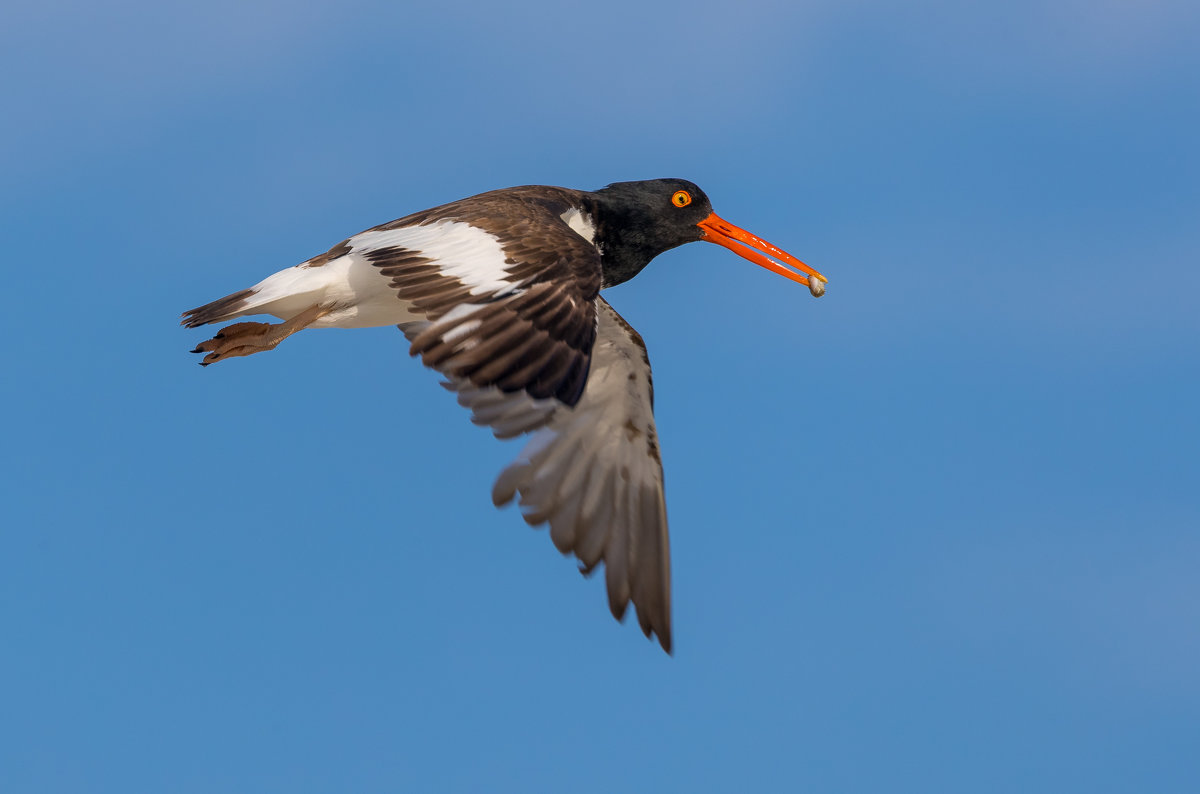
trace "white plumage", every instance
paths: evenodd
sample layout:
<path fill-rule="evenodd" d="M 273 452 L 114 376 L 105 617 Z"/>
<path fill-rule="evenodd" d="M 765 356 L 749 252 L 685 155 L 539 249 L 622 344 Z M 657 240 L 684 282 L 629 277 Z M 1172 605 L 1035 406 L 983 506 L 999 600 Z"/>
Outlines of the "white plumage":
<path fill-rule="evenodd" d="M 329 310 L 307 326 L 314 328 L 364 328 L 412 322 L 422 318 L 410 310 L 411 303 L 398 298 L 389 281 L 367 257 L 368 253 L 390 248 L 399 248 L 417 252 L 444 273 L 459 279 L 470 288 L 471 294 L 483 296 L 513 290 L 515 285 L 507 277 L 504 253 L 496 237 L 464 222 L 442 221 L 427 225 L 360 233 L 346 240 L 349 252 L 315 265 L 310 261 L 275 273 L 253 286 L 244 306 L 224 319 L 257 314 L 269 314 L 287 321 L 314 305 L 326 306 Z"/>

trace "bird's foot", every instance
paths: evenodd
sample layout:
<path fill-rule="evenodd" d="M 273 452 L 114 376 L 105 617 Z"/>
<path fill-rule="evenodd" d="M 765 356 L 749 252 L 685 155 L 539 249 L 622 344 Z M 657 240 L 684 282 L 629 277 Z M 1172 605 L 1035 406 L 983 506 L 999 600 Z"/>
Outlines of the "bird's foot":
<path fill-rule="evenodd" d="M 246 322 L 236 323 L 221 330 L 211 339 L 201 343 L 191 352 L 207 354 L 201 362 L 201 366 L 207 366 L 220 360 L 272 350 L 287 337 L 304 328 L 328 312 L 327 308 L 314 306 L 286 322 L 275 324 L 256 322 Z"/>
<path fill-rule="evenodd" d="M 255 322 L 241 322 L 227 327 L 216 334 L 213 338 L 201 343 L 191 353 L 207 353 L 201 364 L 206 366 L 219 360 L 271 350 L 287 335 L 278 333 L 283 325 Z"/>

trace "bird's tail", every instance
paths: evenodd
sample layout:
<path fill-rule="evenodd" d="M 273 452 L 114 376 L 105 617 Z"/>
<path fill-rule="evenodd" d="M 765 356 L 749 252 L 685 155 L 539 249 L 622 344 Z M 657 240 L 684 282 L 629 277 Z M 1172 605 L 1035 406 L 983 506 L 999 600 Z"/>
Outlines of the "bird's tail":
<path fill-rule="evenodd" d="M 245 289 L 202 306 L 188 311 L 182 315 L 181 324 L 187 327 L 192 328 L 207 324 L 221 322 L 246 314 L 248 309 L 252 308 L 250 297 L 255 294 L 255 289 Z"/>

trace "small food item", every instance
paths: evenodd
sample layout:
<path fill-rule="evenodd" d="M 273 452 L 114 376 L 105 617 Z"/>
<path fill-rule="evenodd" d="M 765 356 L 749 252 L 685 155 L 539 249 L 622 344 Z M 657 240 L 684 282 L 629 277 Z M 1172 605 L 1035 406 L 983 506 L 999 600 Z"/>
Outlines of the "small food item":
<path fill-rule="evenodd" d="M 811 295 L 814 297 L 821 297 L 825 292 L 825 282 L 815 277 L 810 276 L 808 279 L 808 283 Z"/>

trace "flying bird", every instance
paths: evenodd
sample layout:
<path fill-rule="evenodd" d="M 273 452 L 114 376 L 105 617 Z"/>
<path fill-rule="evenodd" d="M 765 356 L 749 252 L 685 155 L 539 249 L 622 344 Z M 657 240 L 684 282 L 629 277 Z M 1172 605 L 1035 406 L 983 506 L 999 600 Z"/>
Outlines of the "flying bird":
<path fill-rule="evenodd" d="M 825 277 L 795 257 L 717 216 L 704 192 L 686 179 L 619 182 L 593 192 L 546 186 L 525 186 L 492 191 L 409 215 L 348 237 L 327 251 L 247 288 L 183 314 L 182 324 L 190 328 L 251 315 L 273 315 L 281 323 L 241 322 L 226 327 L 191 351 L 205 354 L 202 365 L 272 349 L 289 336 L 305 328 L 398 326 L 410 342 L 410 353 L 438 372 L 477 424 L 489 426 L 500 439 L 532 434 L 518 458 L 501 472 L 491 494 L 498 507 L 518 497 L 524 518 L 532 526 L 548 523 L 551 540 L 564 555 L 574 553 L 587 574 L 603 561 L 610 609 L 619 621 L 632 601 L 642 631 L 671 653 L 670 566 L 662 464 L 653 413 L 653 389 L 648 354 L 642 338 L 599 293 L 634 277 L 658 254 L 692 241 L 710 241 L 793 281 L 807 285 L 814 296 L 824 294 Z"/>

